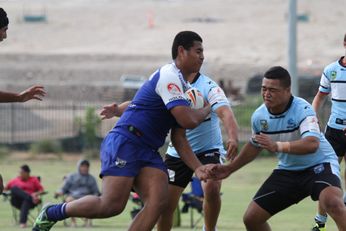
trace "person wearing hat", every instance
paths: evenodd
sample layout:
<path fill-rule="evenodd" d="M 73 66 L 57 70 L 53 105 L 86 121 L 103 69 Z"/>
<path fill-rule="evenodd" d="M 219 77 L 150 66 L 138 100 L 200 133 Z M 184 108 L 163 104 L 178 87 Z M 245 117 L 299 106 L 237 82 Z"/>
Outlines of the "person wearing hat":
<path fill-rule="evenodd" d="M 5 187 L 5 191 L 9 191 L 11 195 L 11 204 L 20 210 L 20 219 L 19 221 L 21 229 L 27 227 L 27 221 L 29 210 L 33 208 L 40 203 L 40 195 L 44 190 L 44 189 L 40 182 L 38 178 L 30 175 L 31 171 L 29 165 L 22 165 L 19 172 L 19 176 L 9 181 Z"/>
<path fill-rule="evenodd" d="M 94 195 L 98 196 L 100 193 L 95 177 L 89 174 L 90 164 L 88 160 L 80 160 L 77 165 L 77 172 L 70 174 L 65 179 L 62 187 L 59 191 L 55 193 L 55 197 L 64 196 L 64 202 L 70 202 L 88 195 Z M 75 218 L 71 218 L 71 225 L 76 227 L 77 223 Z M 86 220 L 85 226 L 91 226 L 91 220 Z"/>
<path fill-rule="evenodd" d="M 39 85 L 35 85 L 19 93 L 9 92 L 0 91 L 0 103 L 21 102 L 25 102 L 33 99 L 40 100 L 46 95 L 46 93 L 43 86 Z M 0 42 L 7 38 L 7 33 L 9 21 L 7 14 L 3 8 L 0 8 Z M 1 174 L 0 175 L 0 193 L 2 193 L 3 189 L 3 182 Z"/>

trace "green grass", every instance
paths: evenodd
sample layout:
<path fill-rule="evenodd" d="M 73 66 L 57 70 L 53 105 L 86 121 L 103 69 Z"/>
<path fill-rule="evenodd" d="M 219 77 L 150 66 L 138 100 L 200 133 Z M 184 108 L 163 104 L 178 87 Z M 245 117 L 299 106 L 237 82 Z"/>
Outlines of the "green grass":
<path fill-rule="evenodd" d="M 219 220 L 218 231 L 224 231 L 228 230 L 237 231 L 241 231 L 245 230 L 242 220 L 242 216 L 253 195 L 275 166 L 277 160 L 270 158 L 261 158 L 248 165 L 224 181 L 222 191 L 222 209 Z M 63 176 L 68 173 L 75 170 L 76 160 L 70 158 L 62 160 L 23 160 L 19 158 L 9 158 L 1 160 L 0 169 L 5 181 L 16 175 L 21 164 L 26 163 L 30 165 L 32 170 L 32 175 L 40 175 L 42 178 L 42 182 L 49 194 L 44 198 L 45 202 L 57 202 L 53 197 L 53 192 L 61 185 Z M 310 230 L 315 212 L 316 204 L 308 198 L 300 203 L 275 216 L 270 220 L 273 230 L 284 230 L 295 231 Z M 129 201 L 127 208 L 121 215 L 113 218 L 101 220 L 94 220 L 95 227 L 91 230 L 101 231 L 116 230 L 127 230 L 128 225 L 131 221 L 129 212 L 134 205 Z M 20 230 L 13 225 L 11 211 L 8 203 L 0 200 L 0 230 L 5 231 L 9 231 Z M 182 214 L 182 227 L 173 229 L 184 231 L 191 230 L 189 227 L 189 214 Z M 93 174 L 97 176 L 99 168 L 99 161 L 92 161 L 91 169 Z M 74 229 L 64 227 L 60 221 L 53 230 L 72 230 Z M 328 223 L 328 230 L 338 230 L 331 218 Z M 90 230 L 90 228 L 79 228 L 75 230 Z"/>

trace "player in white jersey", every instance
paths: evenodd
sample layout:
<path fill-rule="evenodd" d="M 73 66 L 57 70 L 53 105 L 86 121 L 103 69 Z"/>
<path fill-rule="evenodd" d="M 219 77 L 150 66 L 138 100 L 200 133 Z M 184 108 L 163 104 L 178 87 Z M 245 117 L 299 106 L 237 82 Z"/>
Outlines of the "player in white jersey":
<path fill-rule="evenodd" d="M 253 114 L 251 120 L 253 135 L 249 142 L 245 144 L 237 157 L 230 163 L 226 165 L 220 165 L 209 167 L 216 179 L 225 178 L 256 158 L 262 149 L 276 153 L 279 161 L 277 167 L 259 189 L 245 213 L 243 220 L 248 231 L 271 231 L 268 221 L 272 216 L 309 196 L 314 200 L 318 200 L 321 205 L 334 220 L 341 231 L 346 231 L 346 208 L 343 202 L 341 185 L 339 173 L 339 163 L 332 147 L 320 131 L 316 115 L 311 105 L 302 98 L 292 96 L 290 75 L 286 69 L 277 66 L 269 69 L 264 75 L 262 82 L 262 95 L 264 103 Z"/>
<path fill-rule="evenodd" d="M 313 107 L 317 114 L 326 97 L 330 94 L 332 103 L 331 112 L 325 131 L 325 136 L 326 138 L 332 146 L 340 162 L 346 158 L 346 137 L 343 130 L 346 128 L 346 55 L 325 67 L 321 77 L 319 89 L 312 103 Z M 319 206 L 318 212 L 315 217 L 316 224 L 312 231 L 325 231 L 325 224 L 327 220 L 327 215 L 324 209 Z M 345 33 L 343 44 L 346 51 L 346 35 Z M 346 193 L 344 193 L 344 202 L 346 205 Z M 345 171 L 344 180 L 346 183 L 346 173 Z"/>
<path fill-rule="evenodd" d="M 196 128 L 186 130 L 186 136 L 190 146 L 202 164 L 215 164 L 220 163 L 220 159 L 226 156 L 228 160 L 236 156 L 238 144 L 238 129 L 236 120 L 230 107 L 230 104 L 223 91 L 213 80 L 202 74 L 198 73 L 190 76 L 188 79 L 192 87 L 197 88 L 202 94 L 205 99 L 212 107 L 212 112 L 210 117 L 208 118 Z M 184 190 L 191 180 L 193 172 L 180 158 L 180 154 L 184 156 L 184 143 L 176 140 L 175 147 L 179 146 L 180 150 L 176 150 L 172 144 L 169 145 L 165 160 L 169 175 L 168 202 L 168 206 L 163 212 L 158 222 L 157 231 L 168 231 L 172 229 L 173 215 L 180 198 Z M 203 230 L 208 231 L 212 231 L 216 230 L 216 226 L 221 206 L 221 199 L 220 195 L 221 181 L 209 180 L 205 182 L 201 182 L 204 194 L 203 208 L 204 218 L 204 225 Z M 228 137 L 227 144 L 227 156 L 223 144 L 219 118 L 221 119 Z M 181 136 L 185 135 L 185 130 L 180 130 Z"/>
<path fill-rule="evenodd" d="M 46 94 L 43 87 L 41 86 L 34 86 L 27 89 L 20 93 L 6 92 L 0 91 L 0 103 L 21 102 L 25 102 L 34 99 L 38 100 L 42 100 L 42 97 Z M 9 21 L 7 14 L 3 8 L 0 8 L 0 42 L 7 38 L 7 33 Z M 0 175 L 0 193 L 2 193 L 3 189 L 3 182 L 1 174 Z"/>

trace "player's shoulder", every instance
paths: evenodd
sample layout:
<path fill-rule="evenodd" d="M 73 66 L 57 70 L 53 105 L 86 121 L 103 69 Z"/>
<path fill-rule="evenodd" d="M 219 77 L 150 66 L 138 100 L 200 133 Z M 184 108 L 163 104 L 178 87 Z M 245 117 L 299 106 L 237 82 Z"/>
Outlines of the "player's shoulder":
<path fill-rule="evenodd" d="M 299 116 L 299 115 L 305 117 L 303 116 L 310 115 L 314 115 L 315 113 L 312 106 L 309 102 L 304 99 L 300 97 L 296 97 L 296 96 L 293 98 L 292 107 L 293 108 L 292 113 L 293 113 Z"/>
<path fill-rule="evenodd" d="M 336 61 L 335 61 L 331 63 L 326 66 L 325 65 L 324 72 L 325 74 L 329 74 L 330 72 L 334 71 L 339 68 L 340 68 L 339 60 L 338 60 Z"/>
<path fill-rule="evenodd" d="M 257 108 L 255 108 L 257 109 L 253 112 L 252 117 L 253 120 L 258 118 L 261 117 L 268 115 L 268 111 L 265 105 L 266 104 L 262 104 Z"/>
<path fill-rule="evenodd" d="M 198 80 L 200 82 L 206 86 L 213 87 L 217 87 L 218 85 L 212 78 L 206 75 L 201 73 Z"/>
<path fill-rule="evenodd" d="M 179 73 L 179 69 L 176 67 L 174 63 L 170 63 L 163 65 L 159 70 L 161 75 L 177 75 Z"/>

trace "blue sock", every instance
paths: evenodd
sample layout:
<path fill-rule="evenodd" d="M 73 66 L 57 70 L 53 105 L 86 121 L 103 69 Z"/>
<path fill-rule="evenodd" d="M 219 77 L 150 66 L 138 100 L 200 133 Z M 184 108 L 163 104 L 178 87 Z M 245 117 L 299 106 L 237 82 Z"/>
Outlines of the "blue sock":
<path fill-rule="evenodd" d="M 318 223 L 322 223 L 323 224 L 327 222 L 327 220 L 328 216 L 326 215 L 322 215 L 318 213 L 317 213 L 315 217 L 315 221 Z"/>
<path fill-rule="evenodd" d="M 47 218 L 51 221 L 59 221 L 63 220 L 67 218 L 66 211 L 66 203 L 61 203 L 63 204 L 57 204 L 52 206 L 48 208 L 46 212 L 47 216 Z"/>

